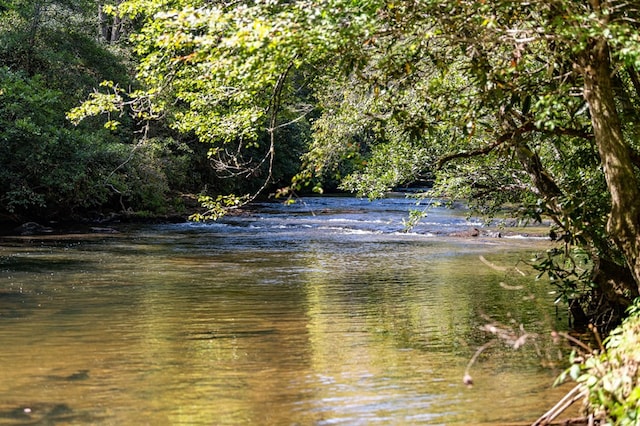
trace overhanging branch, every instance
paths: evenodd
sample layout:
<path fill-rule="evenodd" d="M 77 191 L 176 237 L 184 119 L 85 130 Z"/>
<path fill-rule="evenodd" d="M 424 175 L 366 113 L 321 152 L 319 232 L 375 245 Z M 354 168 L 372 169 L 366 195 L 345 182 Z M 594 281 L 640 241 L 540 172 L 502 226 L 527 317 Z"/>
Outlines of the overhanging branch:
<path fill-rule="evenodd" d="M 436 170 L 440 170 L 445 164 L 453 160 L 463 158 L 470 158 L 488 154 L 500 146 L 525 133 L 536 129 L 532 123 L 527 122 L 518 128 L 510 132 L 504 134 L 497 138 L 497 140 L 490 144 L 470 151 L 462 151 L 446 155 L 439 159 L 436 164 Z"/>
<path fill-rule="evenodd" d="M 537 128 L 532 122 L 528 121 L 514 130 L 501 135 L 492 143 L 476 149 L 467 151 L 462 151 L 445 155 L 439 159 L 436 164 L 436 170 L 440 170 L 444 165 L 453 160 L 464 158 L 470 158 L 488 154 L 505 143 L 510 142 L 519 138 L 524 134 L 529 132 L 538 131 L 542 134 L 557 136 L 569 136 L 592 140 L 594 136 L 592 133 L 582 129 L 567 128 L 557 127 L 552 130 L 545 130 Z M 640 157 L 638 161 L 640 165 Z"/>

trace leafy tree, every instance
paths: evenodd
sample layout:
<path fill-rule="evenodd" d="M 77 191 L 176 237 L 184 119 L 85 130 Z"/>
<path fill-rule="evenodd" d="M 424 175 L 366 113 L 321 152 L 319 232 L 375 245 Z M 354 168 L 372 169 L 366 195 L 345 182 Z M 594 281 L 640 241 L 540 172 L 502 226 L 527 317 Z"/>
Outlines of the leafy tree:
<path fill-rule="evenodd" d="M 126 84 L 130 81 L 124 58 L 114 55 L 114 46 L 107 46 L 98 38 L 95 2 L 80 0 L 23 0 L 6 2 L 7 7 L 0 11 L 0 216 L 2 220 L 21 221 L 29 219 L 71 219 L 101 209 L 139 209 L 156 212 L 166 210 L 166 198 L 170 187 L 185 187 L 193 184 L 184 180 L 190 158 L 180 144 L 155 140 L 143 147 L 131 143 L 132 138 L 126 132 L 110 135 L 97 120 L 75 128 L 65 119 L 65 112 L 87 95 L 105 77 Z"/>
<path fill-rule="evenodd" d="M 88 208 L 104 203 L 108 198 L 108 189 L 98 183 L 105 172 L 104 167 L 114 167 L 118 157 L 105 161 L 112 147 L 102 141 L 99 134 L 91 135 L 79 129 L 73 129 L 65 124 L 63 115 L 64 95 L 60 92 L 47 88 L 41 76 L 30 78 L 21 73 L 14 72 L 6 68 L 0 68 L 0 168 L 0 211 L 11 217 L 31 216 L 35 217 L 72 215 L 75 209 Z"/>
<path fill-rule="evenodd" d="M 102 80 L 108 78 L 126 84 L 128 80 L 127 71 L 120 60 L 98 42 L 96 26 L 96 10 L 94 2 L 85 0 L 24 0 L 12 2 L 10 9 L 0 15 L 0 63 L 16 71 L 20 70 L 30 77 L 37 75 L 45 77 L 52 88 L 64 90 L 68 97 L 70 106 L 84 96 Z"/>
<path fill-rule="evenodd" d="M 308 118 L 312 108 L 295 95 L 307 87 L 320 116 L 313 121 L 314 140 L 303 157 L 305 169 L 295 178 L 291 189 L 316 178 L 345 178 L 344 187 L 374 197 L 397 184 L 435 178 L 434 194 L 465 196 L 476 207 L 490 214 L 506 201 L 521 202 L 526 218 L 550 217 L 562 246 L 541 262 L 543 270 L 560 284 L 577 314 L 586 302 L 594 312 L 620 310 L 637 295 L 640 282 L 640 187 L 637 176 L 638 106 L 640 99 L 640 11 L 633 3 L 615 0 L 526 2 L 367 0 L 225 2 L 128 0 L 119 5 L 119 13 L 139 21 L 141 30 L 132 38 L 141 61 L 136 74 L 144 89 L 126 97 L 120 92 L 98 94 L 70 116 L 78 119 L 109 104 L 112 109 L 127 104 L 142 118 L 167 117 L 175 128 L 212 144 L 210 154 L 261 148 L 264 154 L 256 163 L 265 166 L 267 181 L 279 146 L 279 133 L 288 123 Z M 244 164 L 242 155 L 233 155 L 230 163 Z M 244 170 L 257 170 L 254 162 Z"/>
<path fill-rule="evenodd" d="M 611 307 L 618 311 L 638 294 L 637 247 L 637 180 L 635 166 L 639 94 L 638 90 L 638 9 L 624 2 L 592 3 L 563 1 L 528 4 L 513 2 L 389 2 L 378 10 L 378 26 L 350 57 L 367 61 L 349 75 L 359 75 L 364 86 L 359 103 L 346 99 L 328 107 L 323 119 L 330 123 L 335 110 L 359 110 L 362 128 L 395 129 L 396 138 L 431 150 L 431 162 L 415 148 L 403 158 L 413 161 L 402 170 L 424 170 L 424 164 L 432 164 L 437 171 L 436 193 L 464 196 L 478 207 L 493 209 L 505 201 L 518 200 L 528 207 L 523 213 L 537 220 L 544 214 L 552 218 L 565 249 L 551 251 L 541 265 L 559 285 L 578 315 L 584 317 L 575 301 L 586 290 L 583 301 L 592 302 L 591 309 L 610 312 Z M 379 184 L 384 181 L 387 189 L 408 177 L 401 174 L 389 181 L 389 167 L 378 167 L 374 162 L 346 180 L 348 187 L 366 194 L 380 194 Z M 322 151 L 336 140 L 327 140 L 321 131 L 310 156 L 313 167 L 321 170 L 328 165 Z M 373 160 L 380 153 L 389 160 L 386 134 L 379 131 L 367 148 Z M 598 300 L 607 300 L 606 306 L 595 306 Z M 396 152 L 404 152 L 403 147 L 395 142 Z"/>
<path fill-rule="evenodd" d="M 228 6 L 221 2 L 145 2 L 131 1 L 120 4 L 119 13 L 141 23 L 141 30 L 131 38 L 136 45 L 136 53 L 140 56 L 137 77 L 145 89 L 132 93 L 126 93 L 111 84 L 112 92 L 94 93 L 89 101 L 69 114 L 70 119 L 77 121 L 95 112 L 130 107 L 134 116 L 143 119 L 166 118 L 172 127 L 184 133 L 193 133 L 202 141 L 212 144 L 209 155 L 219 167 L 238 177 L 264 176 L 263 184 L 250 196 L 208 199 L 212 214 L 220 211 L 217 201 L 232 207 L 249 200 L 269 185 L 273 178 L 277 143 L 291 149 L 291 142 L 283 128 L 296 124 L 304 134 L 307 117 L 313 110 L 307 87 L 315 72 L 309 61 L 318 44 L 336 44 L 324 30 L 312 34 L 306 30 L 324 22 L 336 25 L 331 14 L 309 15 L 305 4 L 251 3 L 238 3 Z M 324 60 L 325 56 L 319 55 L 314 63 Z M 112 120 L 110 126 L 119 124 Z"/>

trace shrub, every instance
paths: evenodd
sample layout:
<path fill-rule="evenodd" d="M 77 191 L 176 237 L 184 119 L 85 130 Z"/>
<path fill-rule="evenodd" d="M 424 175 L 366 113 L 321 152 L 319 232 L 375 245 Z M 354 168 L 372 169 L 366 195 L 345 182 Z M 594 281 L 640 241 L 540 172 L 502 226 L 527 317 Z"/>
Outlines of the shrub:
<path fill-rule="evenodd" d="M 587 411 L 608 424 L 619 425 L 640 425 L 640 301 L 637 299 L 630 311 L 630 315 L 619 327 L 612 331 L 605 341 L 605 350 L 600 354 L 587 358 L 584 362 L 573 367 L 569 372 L 575 380 L 587 390 Z"/>

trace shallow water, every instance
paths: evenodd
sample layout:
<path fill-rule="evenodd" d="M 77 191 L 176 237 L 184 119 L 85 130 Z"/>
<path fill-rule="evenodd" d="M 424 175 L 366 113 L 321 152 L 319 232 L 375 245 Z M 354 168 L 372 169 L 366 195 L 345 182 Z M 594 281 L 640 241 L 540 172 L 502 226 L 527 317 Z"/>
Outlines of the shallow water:
<path fill-rule="evenodd" d="M 121 234 L 3 239 L 0 245 L 0 424 L 106 424 L 263 425 L 466 424 L 532 422 L 556 401 L 564 389 L 550 389 L 558 370 L 547 366 L 558 363 L 558 350 L 547 337 L 552 329 L 565 326 L 566 318 L 557 317 L 548 283 L 538 281 L 523 260 L 544 249 L 548 243 L 535 239 L 454 238 L 441 235 L 482 225 L 465 219 L 464 213 L 434 207 L 421 227 L 404 234 L 402 220 L 415 202 L 400 197 L 371 202 L 350 198 L 324 197 L 310 199 L 289 208 L 276 203 L 259 205 L 251 213 L 215 223 L 120 227 Z M 491 320 L 538 335 L 517 352 L 498 342 L 484 352 L 470 370 L 476 384 L 470 389 L 461 384 L 465 369 L 476 349 L 492 338 L 479 328 Z"/>

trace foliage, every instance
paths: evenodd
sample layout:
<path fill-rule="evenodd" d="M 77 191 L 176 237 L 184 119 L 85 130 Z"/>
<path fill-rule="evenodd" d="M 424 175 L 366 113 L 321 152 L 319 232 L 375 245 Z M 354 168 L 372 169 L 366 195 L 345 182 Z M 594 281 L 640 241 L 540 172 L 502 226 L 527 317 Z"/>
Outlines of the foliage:
<path fill-rule="evenodd" d="M 521 205 L 523 218 L 533 220 L 550 219 L 566 253 L 580 252 L 593 267 L 579 273 L 570 269 L 562 282 L 567 293 L 574 293 L 577 279 L 585 289 L 599 289 L 611 299 L 637 296 L 640 279 L 640 244 L 635 237 L 640 231 L 640 215 L 630 200 L 640 197 L 640 185 L 636 176 L 639 102 L 640 11 L 630 3 L 612 1 L 587 3 L 567 0 L 532 3 L 505 1 L 362 1 L 339 0 L 313 1 L 204 2 L 197 0 L 127 0 L 116 11 L 140 24 L 132 39 L 139 62 L 136 74 L 142 89 L 119 97 L 103 92 L 75 111 L 75 119 L 111 109 L 130 107 L 136 119 L 164 118 L 176 130 L 211 144 L 210 157 L 220 169 L 237 178 L 265 179 L 255 191 L 264 190 L 272 178 L 275 159 L 291 147 L 291 139 L 281 137 L 286 126 L 299 123 L 312 131 L 311 142 L 302 157 L 304 168 L 280 194 L 285 195 L 309 185 L 320 191 L 324 181 L 376 198 L 395 186 L 419 181 L 435 183 L 430 196 L 464 197 L 478 212 L 493 215 L 506 203 Z M 551 274 L 562 276 L 558 259 L 541 264 Z M 621 281 L 603 265 L 628 270 Z M 225 194 L 214 194 L 209 200 L 220 200 L 224 211 Z"/>
<path fill-rule="evenodd" d="M 548 250 L 543 254 L 534 259 L 534 268 L 540 271 L 538 278 L 544 275 L 548 276 L 551 284 L 557 288 L 555 292 L 557 295 L 555 303 L 563 302 L 568 304 L 575 300 L 580 300 L 580 298 L 589 293 L 594 285 L 591 278 L 593 273 L 593 264 L 590 260 L 589 254 L 579 247 L 568 245 L 563 249 L 555 247 Z"/>
<path fill-rule="evenodd" d="M 102 111 L 115 101 L 125 102 L 117 88 L 129 85 L 130 79 L 126 64 L 130 57 L 123 46 L 106 45 L 96 36 L 97 22 L 95 2 L 81 0 L 26 0 L 11 2 L 10 7 L 0 12 L 0 214 L 2 218 L 17 221 L 33 219 L 70 219 L 104 210 L 144 210 L 154 214 L 163 213 L 172 207 L 171 194 L 178 190 L 190 191 L 198 190 L 207 178 L 205 152 L 188 147 L 189 138 L 174 138 L 159 125 L 145 129 L 151 133 L 145 143 L 132 143 L 134 121 L 111 108 L 112 117 L 84 121 L 80 126 L 70 127 L 64 113 L 88 94 L 105 78 L 115 81 L 108 88 L 112 91 L 106 101 L 97 92 L 90 96 L 102 103 L 96 107 Z"/>
<path fill-rule="evenodd" d="M 95 3 L 85 0 L 24 0 L 14 2 L 10 10 L 0 16 L 0 64 L 8 67 L 15 71 L 20 70 L 30 76 L 41 75 L 52 88 L 64 91 L 67 97 L 67 109 L 86 95 L 88 91 L 103 79 L 107 78 L 126 83 L 128 79 L 126 69 L 122 66 L 122 62 L 94 38 Z"/>
<path fill-rule="evenodd" d="M 5 212 L 12 214 L 22 214 L 31 209 L 42 212 L 45 208 L 51 211 L 67 212 L 75 207 L 88 207 L 105 202 L 107 195 L 106 189 L 96 186 L 96 179 L 105 171 L 93 166 L 100 156 L 107 153 L 100 147 L 100 134 L 91 136 L 78 129 L 70 129 L 66 127 L 61 113 L 64 100 L 62 93 L 45 88 L 43 79 L 38 76 L 31 78 L 0 67 L 0 82 L 2 89 L 0 100 L 0 179 L 2 183 L 0 206 Z"/>
<path fill-rule="evenodd" d="M 1 186 L 0 211 L 13 217 L 45 218 L 50 217 L 71 218 L 86 211 L 112 205 L 116 208 L 149 210 L 158 213 L 166 208 L 166 195 L 171 187 L 185 187 L 192 183 L 183 180 L 191 172 L 189 150 L 170 140 L 153 140 L 134 148 L 115 139 L 105 131 L 89 131 L 85 128 L 70 128 L 63 115 L 65 100 L 62 93 L 46 88 L 42 77 L 29 77 L 0 67 L 0 82 L 2 89 L 0 96 L 0 178 Z"/>
<path fill-rule="evenodd" d="M 128 108 L 138 120 L 165 118 L 173 128 L 185 134 L 193 134 L 201 141 L 211 144 L 210 156 L 219 169 L 234 177 L 262 176 L 263 182 L 257 192 L 267 187 L 285 165 L 278 162 L 276 153 L 298 152 L 298 140 L 303 139 L 309 126 L 305 125 L 313 110 L 309 82 L 315 75 L 312 64 L 320 64 L 350 41 L 348 37 L 333 37 L 333 30 L 346 34 L 356 34 L 367 25 L 368 13 L 375 11 L 376 2 L 348 5 L 337 2 L 326 10 L 314 14 L 307 3 L 240 2 L 230 7 L 222 3 L 146 1 L 123 1 L 117 12 L 143 23 L 141 29 L 132 39 L 140 59 L 137 76 L 145 89 L 121 96 L 113 84 L 106 85 L 116 91 L 94 95 L 82 106 L 72 111 L 71 118 L 77 121 L 98 111 Z M 295 139 L 287 135 L 284 128 L 300 128 Z M 109 121 L 110 126 L 117 125 L 116 121 Z"/>
<path fill-rule="evenodd" d="M 167 214 L 172 206 L 170 198 L 172 189 L 181 188 L 188 188 L 194 184 L 186 179 L 194 168 L 191 158 L 191 151 L 187 145 L 176 141 L 170 138 L 152 138 L 135 146 L 133 150 L 125 145 L 121 145 L 121 163 L 105 178 L 105 183 L 111 190 L 121 209 L 125 211 L 146 211 L 152 214 Z"/>
<path fill-rule="evenodd" d="M 563 376 L 569 375 L 587 390 L 588 410 L 607 424 L 620 425 L 636 425 L 640 419 L 640 313 L 638 299 L 630 311 L 630 316 L 624 321 L 622 325 L 613 330 L 604 342 L 605 347 L 603 352 L 589 357 L 581 363 L 575 363 Z"/>
<path fill-rule="evenodd" d="M 476 211 L 492 216 L 506 203 L 521 205 L 523 218 L 539 221 L 549 217 L 563 247 L 540 264 L 541 269 L 555 278 L 561 294 L 575 296 L 599 289 L 612 293 L 604 265 L 636 262 L 632 251 L 622 252 L 622 244 L 613 244 L 617 235 L 606 228 L 611 209 L 611 177 L 604 179 L 602 155 L 610 152 L 593 133 L 593 111 L 580 90 L 587 82 L 591 48 L 600 37 L 606 38 L 620 67 L 616 77 L 616 100 L 625 107 L 622 125 L 626 146 L 636 147 L 640 95 L 634 59 L 640 47 L 636 35 L 640 20 L 639 11 L 625 3 L 603 2 L 604 12 L 579 2 L 557 1 L 533 5 L 514 2 L 389 2 L 380 9 L 366 36 L 346 60 L 359 58 L 358 66 L 341 77 L 340 73 L 331 75 L 347 87 L 325 104 L 307 161 L 312 171 L 338 170 L 340 158 L 361 168 L 345 179 L 346 187 L 374 196 L 430 172 L 435 175 L 435 185 L 428 195 L 465 198 Z M 614 289 L 628 300 L 637 294 L 637 277 Z M 637 178 L 626 176 L 626 184 L 614 190 L 636 192 Z M 589 267 L 576 269 L 573 254 L 578 251 Z M 400 164 L 404 174 L 394 173 L 394 164 Z"/>

